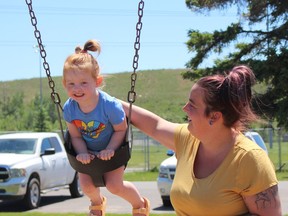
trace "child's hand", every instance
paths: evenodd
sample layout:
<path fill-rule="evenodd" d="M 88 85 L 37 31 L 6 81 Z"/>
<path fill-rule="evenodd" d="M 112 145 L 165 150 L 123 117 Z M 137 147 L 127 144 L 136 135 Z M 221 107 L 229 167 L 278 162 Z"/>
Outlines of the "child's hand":
<path fill-rule="evenodd" d="M 76 159 L 82 163 L 83 164 L 88 164 L 92 161 L 91 160 L 95 159 L 93 158 L 96 156 L 90 153 L 81 153 L 77 155 L 76 158 Z"/>
<path fill-rule="evenodd" d="M 97 156 L 98 158 L 104 160 L 110 160 L 114 155 L 115 151 L 111 149 L 105 149 L 101 151 L 97 154 Z"/>

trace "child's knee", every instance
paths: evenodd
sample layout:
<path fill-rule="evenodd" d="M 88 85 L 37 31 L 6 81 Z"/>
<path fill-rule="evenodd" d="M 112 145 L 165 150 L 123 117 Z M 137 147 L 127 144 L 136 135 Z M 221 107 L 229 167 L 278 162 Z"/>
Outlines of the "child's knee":
<path fill-rule="evenodd" d="M 106 186 L 107 190 L 116 195 L 121 193 L 124 189 L 124 185 L 122 184 L 118 184 L 114 182 L 115 183 L 106 183 Z"/>

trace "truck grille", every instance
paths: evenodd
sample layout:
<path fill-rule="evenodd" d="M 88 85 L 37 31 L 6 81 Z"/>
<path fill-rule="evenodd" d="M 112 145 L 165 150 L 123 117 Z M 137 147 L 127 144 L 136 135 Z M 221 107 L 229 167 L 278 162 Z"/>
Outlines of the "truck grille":
<path fill-rule="evenodd" d="M 174 168 L 169 168 L 169 173 L 170 179 L 172 179 L 173 181 L 175 173 L 176 169 Z"/>
<path fill-rule="evenodd" d="M 0 180 L 7 180 L 9 177 L 9 172 L 8 168 L 4 167 L 0 167 Z"/>

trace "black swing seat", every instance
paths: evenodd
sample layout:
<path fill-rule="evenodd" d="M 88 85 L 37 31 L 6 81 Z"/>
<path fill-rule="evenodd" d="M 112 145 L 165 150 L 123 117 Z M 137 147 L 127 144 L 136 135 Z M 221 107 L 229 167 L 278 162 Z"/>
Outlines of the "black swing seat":
<path fill-rule="evenodd" d="M 131 156 L 129 143 L 125 138 L 121 146 L 116 150 L 114 155 L 111 159 L 106 161 L 102 160 L 97 157 L 96 157 L 88 164 L 83 164 L 76 159 L 76 155 L 77 155 L 73 148 L 69 131 L 66 131 L 65 136 L 64 144 L 67 155 L 69 162 L 73 169 L 75 169 L 77 172 L 86 174 L 90 175 L 96 187 L 103 187 L 105 186 L 105 182 L 103 176 L 104 173 L 114 170 L 122 166 L 126 166 Z"/>

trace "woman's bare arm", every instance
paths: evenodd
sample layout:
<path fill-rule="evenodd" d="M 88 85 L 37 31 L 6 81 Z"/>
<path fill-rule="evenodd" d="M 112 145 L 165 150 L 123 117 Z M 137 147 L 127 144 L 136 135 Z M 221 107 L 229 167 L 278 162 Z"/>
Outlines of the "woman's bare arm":
<path fill-rule="evenodd" d="M 178 124 L 170 122 L 151 112 L 147 110 L 137 106 L 133 105 L 132 108 L 131 121 L 133 125 L 142 131 L 149 136 L 153 138 L 165 146 L 170 149 L 175 150 L 174 136 L 175 130 L 175 129 L 178 125 Z M 124 109 L 127 116 L 129 115 L 129 110 L 130 104 L 126 102 L 122 101 L 121 102 L 122 104 Z"/>
<path fill-rule="evenodd" d="M 280 216 L 282 215 L 281 210 L 281 206 L 280 199 L 278 191 L 278 185 L 275 185 L 255 195 L 251 196 L 243 196 L 246 205 L 249 210 L 250 214 L 250 215 L 267 216 Z"/>

